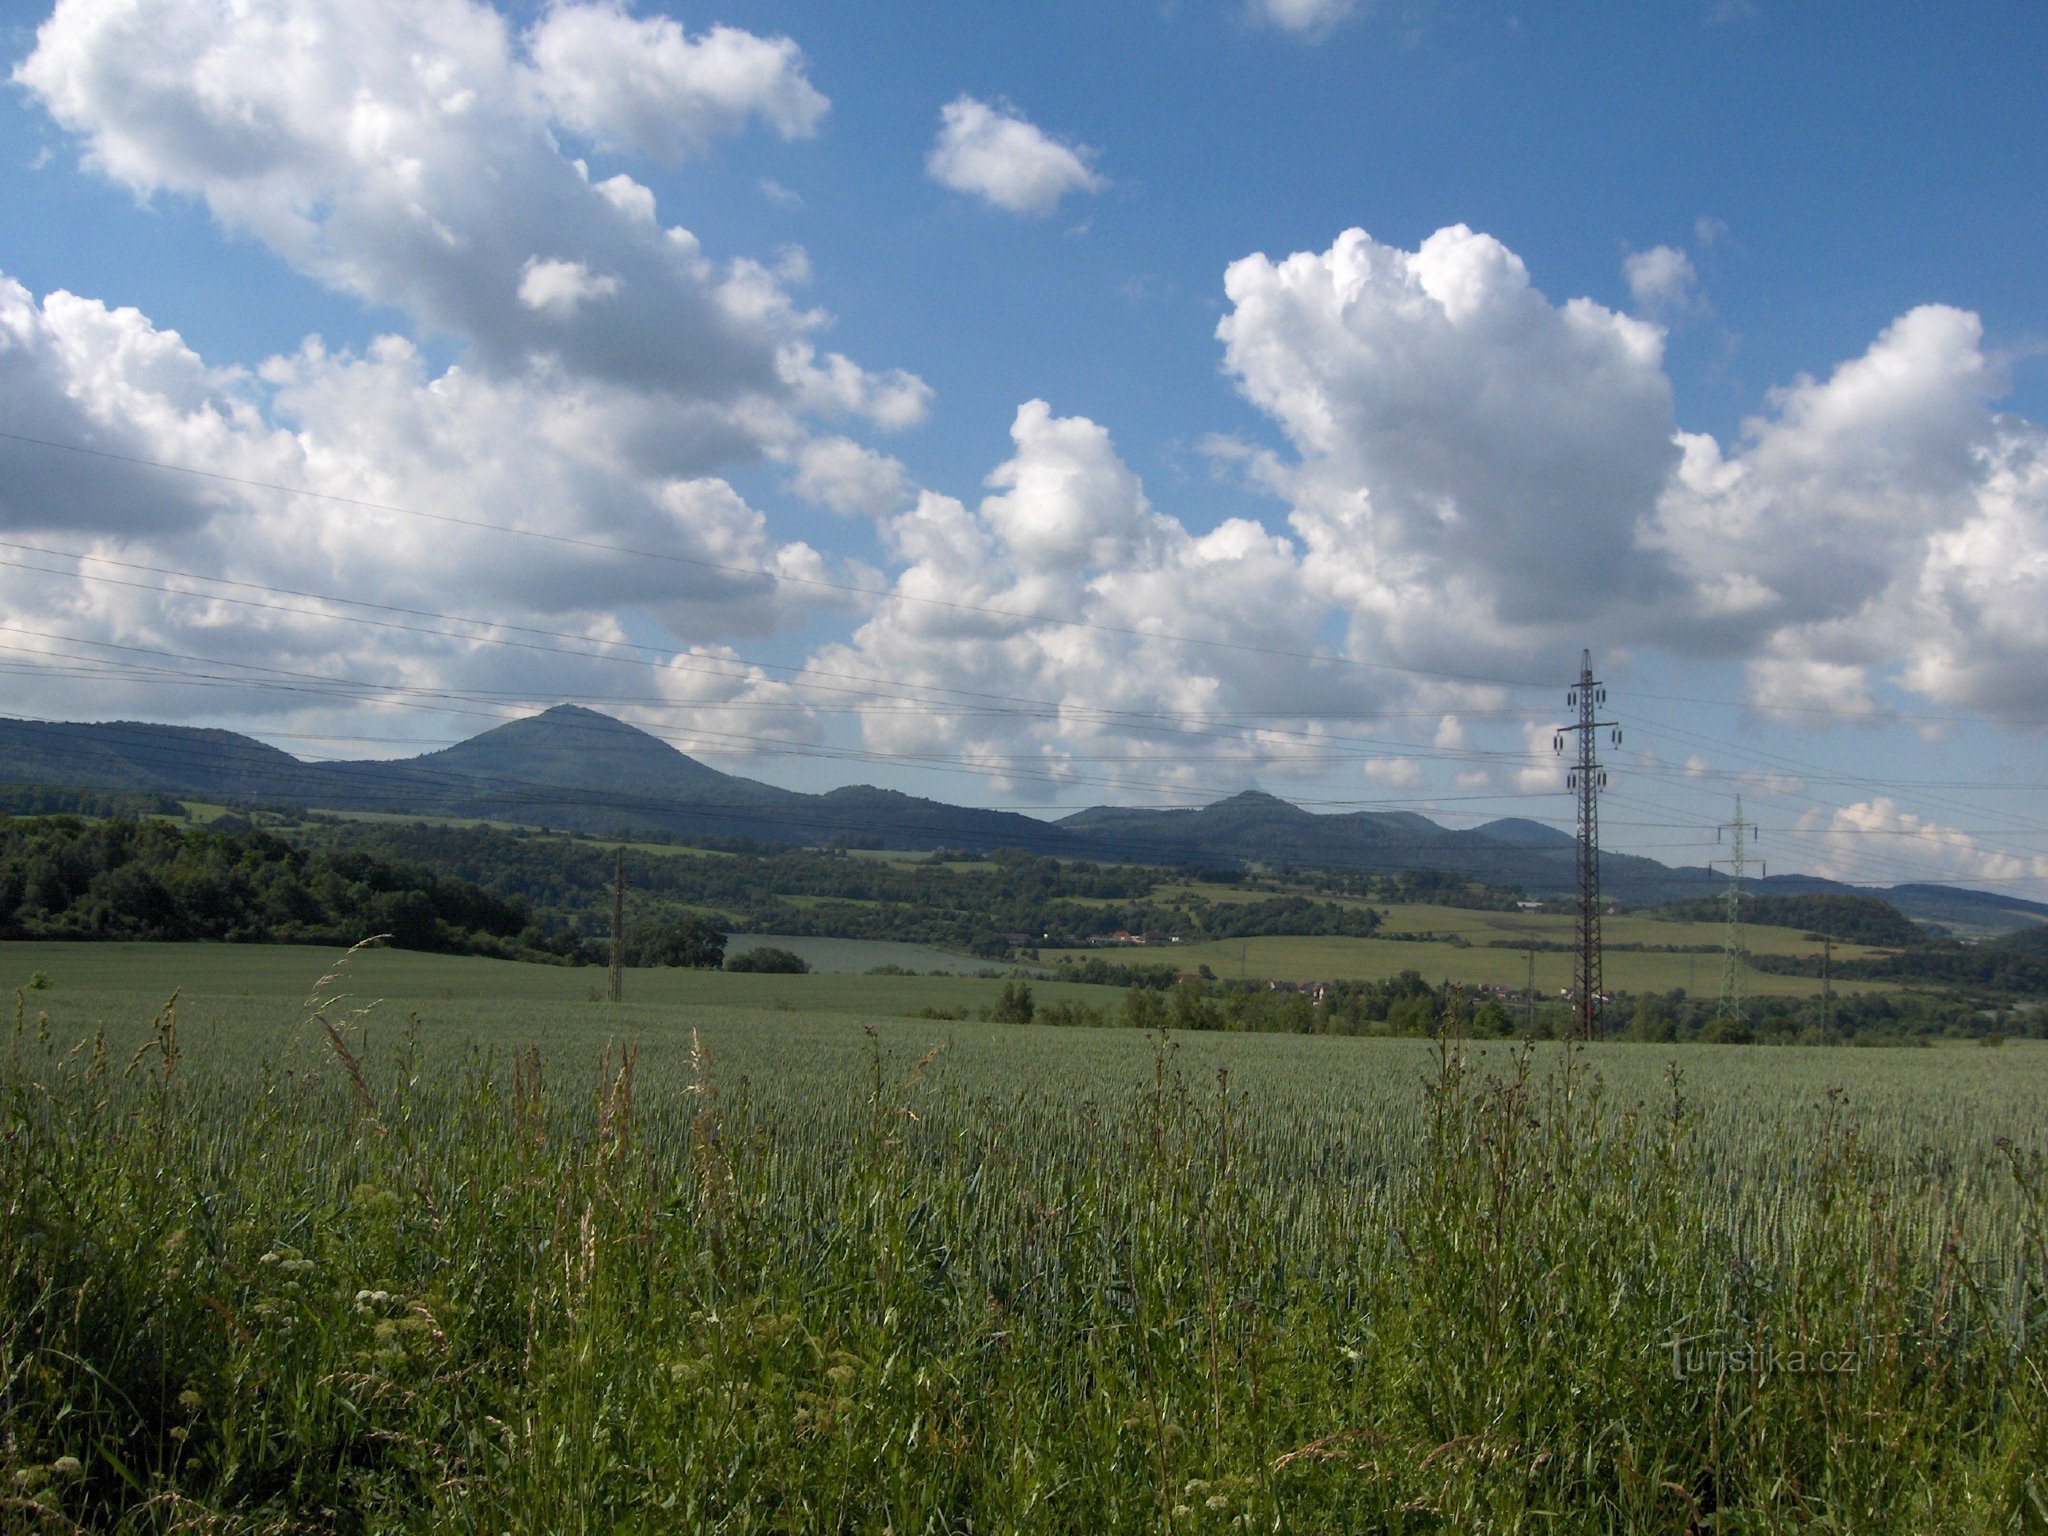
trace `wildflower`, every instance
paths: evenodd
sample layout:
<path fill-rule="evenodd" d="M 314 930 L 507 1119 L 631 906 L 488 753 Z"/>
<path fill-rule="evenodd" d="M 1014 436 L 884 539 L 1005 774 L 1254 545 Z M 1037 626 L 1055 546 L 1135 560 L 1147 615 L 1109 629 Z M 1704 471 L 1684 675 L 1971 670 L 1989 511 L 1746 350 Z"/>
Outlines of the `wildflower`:
<path fill-rule="evenodd" d="M 76 1479 L 83 1476 L 82 1465 L 78 1457 L 66 1454 L 57 1458 L 51 1464 L 50 1469 L 56 1476 L 67 1479 Z"/>
<path fill-rule="evenodd" d="M 1214 1494 L 1207 1499 L 1204 1506 L 1208 1511 L 1220 1513 L 1228 1509 L 1230 1505 L 1230 1499 L 1224 1494 Z"/>
<path fill-rule="evenodd" d="M 203 1400 L 198 1392 L 189 1388 L 179 1394 L 177 1400 L 178 1406 L 189 1413 L 197 1413 L 203 1406 Z"/>

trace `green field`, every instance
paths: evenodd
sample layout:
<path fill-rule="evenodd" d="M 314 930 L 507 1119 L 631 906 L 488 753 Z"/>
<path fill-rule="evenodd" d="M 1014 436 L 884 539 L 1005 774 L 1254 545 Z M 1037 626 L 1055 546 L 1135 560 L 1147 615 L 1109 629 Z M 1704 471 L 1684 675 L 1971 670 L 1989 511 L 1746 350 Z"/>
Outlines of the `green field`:
<path fill-rule="evenodd" d="M 334 955 L 284 947 L 0 945 L 0 981 L 23 989 L 0 1094 L 0 1528 L 138 1531 L 1919 1532 L 2040 1530 L 2048 1497 L 2047 1045 L 1880 1050 L 1631 1046 L 1438 1049 L 1426 1041 L 1055 1029 L 905 1017 L 934 1000 L 990 998 L 999 983 L 971 979 L 632 973 L 624 1006 L 589 999 L 598 972 L 369 950 L 347 961 L 319 1024 L 304 1001 Z"/>
<path fill-rule="evenodd" d="M 1002 981 L 966 976 L 769 975 L 667 968 L 635 969 L 625 973 L 627 1007 L 621 1012 L 604 1004 L 605 970 L 369 948 L 355 954 L 347 971 L 346 990 L 395 1018 L 416 1012 L 468 1019 L 488 1038 L 494 1022 L 523 1039 L 559 1020 L 598 1020 L 611 1034 L 678 1017 L 680 1010 L 709 1005 L 775 1012 L 833 1010 L 883 1018 L 916 1015 L 929 1008 L 972 1013 L 995 1003 Z M 282 945 L 0 942 L 0 985 L 10 995 L 38 972 L 51 984 L 30 996 L 65 1029 L 119 1021 L 155 1009 L 177 987 L 182 1011 L 193 1023 L 242 1025 L 256 1017 L 295 1021 L 312 986 L 336 958 L 332 950 Z M 1114 1010 L 1123 995 L 1119 988 L 1041 981 L 1033 989 L 1045 1001 L 1068 997 Z"/>
<path fill-rule="evenodd" d="M 1444 980 L 1521 990 L 1529 973 L 1526 951 L 1378 938 L 1277 936 L 1157 946 L 1040 950 L 1042 963 L 1098 956 L 1135 965 L 1163 965 L 1190 972 L 1205 964 L 1221 979 L 1310 981 L 1333 980 L 1382 980 L 1413 969 L 1433 983 Z M 1603 961 L 1607 987 L 1636 993 L 1684 989 L 1690 996 L 1712 995 L 1720 990 L 1724 962 L 1721 953 L 1632 952 L 1608 950 Z M 1817 997 L 1824 990 L 1819 978 L 1766 974 L 1743 968 L 1746 994 Z M 1533 961 L 1538 995 L 1559 995 L 1570 985 L 1574 956 L 1568 952 L 1538 950 Z M 1885 982 L 1833 983 L 1836 995 L 1894 989 Z"/>
<path fill-rule="evenodd" d="M 789 950 L 804 959 L 814 972 L 856 976 L 886 964 L 921 974 L 953 974 L 1008 969 L 1002 962 L 946 951 L 927 945 L 901 941 L 733 932 L 727 935 L 726 954 L 734 955 L 756 947 L 775 947 Z"/>
<path fill-rule="evenodd" d="M 1524 943 L 1572 946 L 1576 936 L 1574 918 L 1551 914 L 1490 912 L 1428 905 L 1365 903 L 1386 914 L 1382 929 L 1370 938 L 1281 936 L 1162 945 L 1043 949 L 1039 958 L 1047 964 L 1094 955 L 1141 965 L 1165 965 L 1192 972 L 1205 964 L 1221 979 L 1312 981 L 1385 979 L 1413 969 L 1429 980 L 1522 989 L 1528 975 L 1528 955 Z M 1675 921 L 1621 914 L 1603 920 L 1605 978 L 1609 987 L 1634 992 L 1685 990 L 1693 996 L 1719 992 L 1723 972 L 1725 929 L 1721 924 Z M 1819 955 L 1822 947 L 1794 930 L 1748 924 L 1741 933 L 1748 954 Z M 1743 968 L 1747 994 L 1816 997 L 1823 991 L 1820 979 L 1766 974 Z M 1538 994 L 1558 995 L 1570 985 L 1575 956 L 1567 950 L 1552 948 L 1534 954 Z M 1833 953 L 1841 961 L 1886 953 L 1866 946 L 1837 944 Z M 1885 983 L 1835 984 L 1836 993 L 1891 990 Z M 1201 892 L 1244 896 L 1225 887 L 1200 887 Z M 1637 950 L 1611 947 L 1621 945 L 1658 946 Z"/>

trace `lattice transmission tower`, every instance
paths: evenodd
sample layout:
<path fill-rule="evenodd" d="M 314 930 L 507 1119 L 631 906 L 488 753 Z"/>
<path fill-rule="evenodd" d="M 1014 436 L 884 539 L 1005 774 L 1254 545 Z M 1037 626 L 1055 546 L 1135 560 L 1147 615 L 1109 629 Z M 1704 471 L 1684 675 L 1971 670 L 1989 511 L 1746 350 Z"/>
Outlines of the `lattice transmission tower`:
<path fill-rule="evenodd" d="M 1598 813 L 1598 792 L 1606 785 L 1606 775 L 1597 757 L 1596 732 L 1609 730 L 1611 743 L 1618 746 L 1622 738 L 1618 724 L 1597 719 L 1598 708 L 1606 702 L 1606 688 L 1593 676 L 1589 650 L 1582 652 L 1582 668 L 1577 684 L 1568 692 L 1567 705 L 1578 710 L 1577 722 L 1557 728 L 1553 749 L 1562 754 L 1567 735 L 1577 734 L 1577 761 L 1568 775 L 1568 786 L 1578 793 L 1577 877 L 1578 893 L 1578 939 L 1574 970 L 1574 997 L 1579 1038 L 1592 1039 L 1599 1033 L 1603 996 Z"/>
<path fill-rule="evenodd" d="M 1740 911 L 1742 884 L 1749 862 L 1747 847 L 1757 825 L 1744 819 L 1741 798 L 1738 793 L 1734 820 L 1717 827 L 1717 842 L 1724 833 L 1731 834 L 1728 858 L 1711 860 L 1711 867 L 1727 867 L 1730 877 L 1726 901 L 1726 933 L 1724 943 L 1724 962 L 1719 1017 L 1740 1024 L 1744 1006 L 1743 965 Z M 1759 876 L 1766 868 L 1761 860 L 1756 860 Z"/>

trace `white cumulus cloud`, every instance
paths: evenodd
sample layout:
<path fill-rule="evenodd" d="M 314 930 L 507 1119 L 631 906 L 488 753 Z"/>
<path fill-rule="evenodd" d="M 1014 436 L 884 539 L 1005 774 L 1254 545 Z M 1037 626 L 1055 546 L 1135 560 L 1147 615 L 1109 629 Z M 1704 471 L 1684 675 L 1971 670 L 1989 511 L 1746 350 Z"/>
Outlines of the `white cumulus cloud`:
<path fill-rule="evenodd" d="M 964 94 L 942 108 L 940 133 L 925 162 L 932 178 L 948 188 L 979 197 L 1007 211 L 1040 217 L 1050 214 L 1069 193 L 1101 191 L 1108 183 L 1088 165 L 1091 152 L 1056 140 L 1013 110 L 995 107 Z"/>
<path fill-rule="evenodd" d="M 787 140 L 812 136 L 830 104 L 808 81 L 802 51 L 787 37 L 764 38 L 726 25 L 692 39 L 668 16 L 634 18 L 619 4 L 555 4 L 526 38 L 539 91 L 560 123 L 599 145 L 673 159 L 704 153 L 713 139 L 740 131 L 757 117 Z"/>
<path fill-rule="evenodd" d="M 44 672 L 20 682 L 17 707 L 63 714 L 205 713 L 274 722 L 346 710 L 317 678 L 357 679 L 381 709 L 455 690 L 514 700 L 616 699 L 622 712 L 687 695 L 701 722 L 789 693 L 719 648 L 850 609 L 851 599 L 809 583 L 870 584 L 875 573 L 782 537 L 724 476 L 729 466 L 765 457 L 797 466 L 820 496 L 900 507 L 902 467 L 843 436 L 817 438 L 818 420 L 901 428 L 923 418 L 931 391 L 902 370 L 871 371 L 815 340 L 828 317 L 799 303 L 802 257 L 714 259 L 628 174 L 598 178 L 561 147 L 565 137 L 656 155 L 693 154 L 754 122 L 788 139 L 812 133 L 825 109 L 792 42 L 720 28 L 695 36 L 607 5 L 554 5 L 524 34 L 481 0 L 256 0 L 230 6 L 166 0 L 58 0 L 13 79 L 78 140 L 87 167 L 145 197 L 190 197 L 319 283 L 385 306 L 455 344 L 455 363 L 439 367 L 406 335 L 333 351 L 314 338 L 250 371 L 211 365 L 154 318 L 60 291 L 39 296 L 0 275 L 0 381 L 14 429 L 86 452 L 0 444 L 0 521 L 15 538 L 78 554 L 0 568 L 0 597 L 19 644 L 65 651 L 91 682 Z M 238 679 L 303 673 L 293 688 L 194 689 L 138 673 L 146 655 L 175 670 L 196 657 Z M 756 733 L 796 740 L 816 735 L 814 715 L 778 706 L 762 711 Z M 262 596 L 264 589 L 372 598 L 382 610 Z"/>
<path fill-rule="evenodd" d="M 1267 462 L 1267 481 L 1292 506 L 1291 523 L 1307 545 L 1310 580 L 1355 611 L 1356 648 L 1389 648 L 1413 662 L 1513 674 L 1532 649 L 1554 649 L 1594 617 L 1662 607 L 1675 595 L 1670 562 L 1640 535 L 1679 458 L 1658 329 L 1580 298 L 1556 306 L 1534 287 L 1521 260 L 1494 238 L 1455 225 L 1406 252 L 1349 230 L 1327 252 L 1240 259 L 1225 274 L 1232 308 L 1219 325 L 1226 361 L 1247 397 L 1275 420 L 1297 453 L 1293 463 Z"/>
<path fill-rule="evenodd" d="M 582 262 L 536 259 L 529 260 L 523 268 L 518 291 L 520 303 L 563 319 L 570 318 L 587 299 L 610 296 L 618 290 L 618 279 L 609 275 L 593 275 Z"/>
<path fill-rule="evenodd" d="M 1681 312 L 1693 303 L 1698 277 L 1688 255 L 1673 247 L 1660 245 L 1645 251 L 1631 253 L 1624 261 L 1624 275 L 1638 310 L 1650 314 Z"/>
<path fill-rule="evenodd" d="M 797 452 L 791 488 L 805 500 L 844 515 L 861 514 L 878 515 L 900 508 L 910 492 L 907 469 L 898 461 L 841 436 L 807 441 Z"/>
<path fill-rule="evenodd" d="M 1802 841 L 1812 849 L 1816 874 L 1851 882 L 1891 882 L 1903 879 L 1934 879 L 1984 883 L 2048 880 L 2048 857 L 1988 847 L 1977 835 L 1902 810 L 1892 798 L 1881 796 L 1830 811 L 1809 811 L 1795 824 Z"/>
<path fill-rule="evenodd" d="M 796 304 L 782 275 L 748 262 L 716 262 L 685 227 L 661 227 L 651 192 L 623 175 L 596 183 L 557 143 L 562 130 L 658 151 L 689 147 L 758 115 L 786 134 L 809 131 L 824 105 L 804 81 L 793 45 L 720 28 L 694 43 L 666 20 L 636 21 L 610 5 L 558 5 L 524 38 L 480 0 L 254 0 L 231 8 L 167 0 L 61 0 L 14 77 L 84 143 L 88 163 L 138 193 L 198 196 L 226 228 L 247 232 L 314 279 L 468 341 L 474 363 L 505 374 L 540 363 L 578 375 L 700 400 L 750 394 L 771 409 L 806 387 L 807 337 L 825 318 Z M 562 279 L 580 271 L 602 287 L 605 303 Z"/>

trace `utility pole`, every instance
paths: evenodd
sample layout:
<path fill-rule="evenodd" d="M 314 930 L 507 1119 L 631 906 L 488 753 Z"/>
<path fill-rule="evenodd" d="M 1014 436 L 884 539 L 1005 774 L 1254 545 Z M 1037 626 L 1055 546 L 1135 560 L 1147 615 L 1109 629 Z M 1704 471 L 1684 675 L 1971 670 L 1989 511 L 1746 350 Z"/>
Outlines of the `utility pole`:
<path fill-rule="evenodd" d="M 1608 729 L 1613 745 L 1621 744 L 1621 732 L 1614 722 L 1596 719 L 1598 707 L 1606 702 L 1606 690 L 1592 674 L 1589 649 L 1582 653 L 1582 669 L 1577 685 L 1568 692 L 1567 707 L 1577 707 L 1577 722 L 1557 729 L 1553 749 L 1562 754 L 1567 734 L 1577 735 L 1577 764 L 1568 777 L 1568 787 L 1578 791 L 1577 883 L 1578 887 L 1578 943 L 1574 971 L 1579 1038 L 1595 1039 L 1599 1029 L 1603 990 L 1597 793 L 1606 784 L 1606 775 L 1597 758 L 1595 732 Z"/>
<path fill-rule="evenodd" d="M 613 892 L 613 915 L 610 952 L 609 999 L 614 1004 L 622 1001 L 623 961 L 623 904 L 624 888 L 623 865 L 623 845 L 616 850 Z"/>
<path fill-rule="evenodd" d="M 1744 820 L 1741 797 L 1737 794 L 1735 820 L 1717 827 L 1717 842 L 1723 833 L 1732 833 L 1728 858 L 1712 860 L 1709 867 L 1727 866 L 1730 876 L 1726 905 L 1727 914 L 1720 1016 L 1740 1024 L 1744 1006 L 1740 907 L 1742 882 L 1748 865 L 1747 844 L 1756 824 Z M 1758 860 L 1758 873 L 1762 874 L 1765 866 Z"/>

